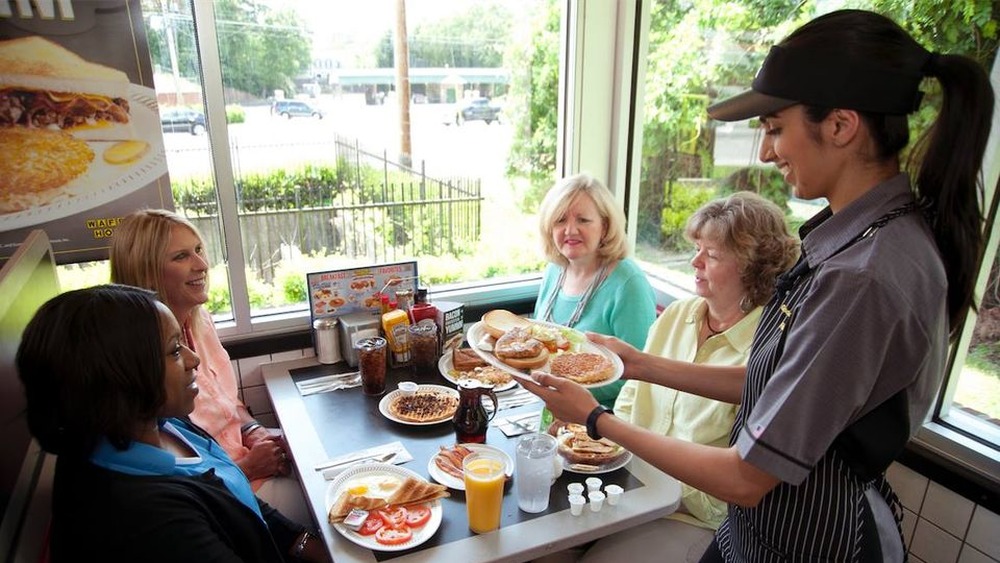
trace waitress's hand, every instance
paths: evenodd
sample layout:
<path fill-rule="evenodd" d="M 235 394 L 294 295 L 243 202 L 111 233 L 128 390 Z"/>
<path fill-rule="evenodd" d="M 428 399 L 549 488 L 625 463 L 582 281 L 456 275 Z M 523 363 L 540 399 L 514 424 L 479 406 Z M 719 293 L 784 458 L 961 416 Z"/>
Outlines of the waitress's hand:
<path fill-rule="evenodd" d="M 608 336 L 593 332 L 586 332 L 587 338 L 593 343 L 604 346 L 620 357 L 624 365 L 624 372 L 621 379 L 634 379 L 635 367 L 643 353 L 626 342 L 614 337 Z"/>
<path fill-rule="evenodd" d="M 554 417 L 568 423 L 585 424 L 588 414 L 599 404 L 588 390 L 573 381 L 536 370 L 531 372 L 531 377 L 517 377 L 518 381 L 524 388 L 538 396 L 545 401 L 547 408 L 553 413 Z"/>

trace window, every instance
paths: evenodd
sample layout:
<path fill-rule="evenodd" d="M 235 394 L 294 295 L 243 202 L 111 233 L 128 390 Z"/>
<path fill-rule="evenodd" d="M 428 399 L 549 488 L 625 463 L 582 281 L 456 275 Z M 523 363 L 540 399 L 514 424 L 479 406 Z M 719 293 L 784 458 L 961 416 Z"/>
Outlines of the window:
<path fill-rule="evenodd" d="M 534 233 L 536 195 L 554 182 L 554 164 L 536 156 L 531 118 L 539 99 L 556 100 L 558 57 L 544 73 L 526 63 L 541 53 L 558 53 L 561 4 L 546 0 L 437 2 L 422 0 L 368 2 L 350 7 L 322 1 L 284 3 L 229 0 L 193 3 L 194 18 L 205 24 L 199 53 L 183 52 L 186 41 L 163 41 L 157 64 L 178 63 L 180 78 L 203 84 L 208 114 L 208 137 L 173 135 L 170 140 L 171 178 L 178 210 L 209 232 L 221 223 L 223 236 L 208 241 L 215 263 L 228 265 L 236 326 L 264 327 L 270 316 L 291 313 L 299 323 L 306 306 L 305 272 L 418 258 L 421 282 L 433 291 L 454 283 L 535 275 L 543 265 Z M 147 0 L 148 18 L 187 19 L 170 16 L 179 6 Z M 202 160 L 215 164 L 207 168 L 188 165 Z M 219 71 L 199 74 L 200 64 Z M 224 290 L 219 274 L 212 285 Z"/>

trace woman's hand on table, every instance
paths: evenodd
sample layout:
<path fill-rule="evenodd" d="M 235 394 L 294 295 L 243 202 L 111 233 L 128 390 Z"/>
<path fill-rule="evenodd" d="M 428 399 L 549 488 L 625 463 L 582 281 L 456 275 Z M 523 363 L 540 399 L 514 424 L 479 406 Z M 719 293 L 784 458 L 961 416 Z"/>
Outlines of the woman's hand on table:
<path fill-rule="evenodd" d="M 599 404 L 591 393 L 585 388 L 573 381 L 536 370 L 531 373 L 531 377 L 518 377 L 517 379 L 524 388 L 541 398 L 546 403 L 546 407 L 552 412 L 555 418 L 570 423 L 585 424 L 588 414 Z"/>

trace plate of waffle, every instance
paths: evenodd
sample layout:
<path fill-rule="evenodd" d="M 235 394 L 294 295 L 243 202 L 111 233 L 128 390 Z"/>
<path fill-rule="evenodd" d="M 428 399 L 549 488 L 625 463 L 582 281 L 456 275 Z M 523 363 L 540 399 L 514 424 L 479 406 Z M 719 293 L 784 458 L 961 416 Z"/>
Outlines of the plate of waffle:
<path fill-rule="evenodd" d="M 401 424 L 419 426 L 437 424 L 451 420 L 458 406 L 459 394 L 457 390 L 445 386 L 424 384 L 417 386 L 416 392 L 406 392 L 398 389 L 386 394 L 379 403 L 379 412 L 388 419 Z"/>
<path fill-rule="evenodd" d="M 390 464 L 368 463 L 355 466 L 347 470 L 330 483 L 327 493 L 328 519 L 334 529 L 350 541 L 368 549 L 383 551 L 399 551 L 416 547 L 431 538 L 441 525 L 443 514 L 440 499 L 449 496 L 446 486 L 431 483 L 413 471 Z M 424 511 L 425 517 L 419 524 L 412 525 L 401 523 L 399 527 L 406 527 L 401 532 L 409 536 L 404 542 L 388 544 L 378 540 L 379 533 L 362 534 L 364 526 L 358 531 L 346 525 L 344 521 L 353 508 L 369 511 L 369 517 L 378 517 L 378 511 L 399 514 L 401 506 L 404 511 L 402 518 L 406 519 L 406 507 Z M 426 518 L 426 509 L 430 510 L 430 518 Z"/>

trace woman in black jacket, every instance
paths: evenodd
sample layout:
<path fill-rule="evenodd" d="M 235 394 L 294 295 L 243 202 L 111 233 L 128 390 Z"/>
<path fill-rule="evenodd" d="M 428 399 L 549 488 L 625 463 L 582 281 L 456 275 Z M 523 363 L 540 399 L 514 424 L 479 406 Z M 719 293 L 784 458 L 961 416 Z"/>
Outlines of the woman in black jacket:
<path fill-rule="evenodd" d="M 59 455 L 54 479 L 53 516 L 50 545 L 53 562 L 79 560 L 171 562 L 178 561 L 329 561 L 329 556 L 318 538 L 256 498 L 241 470 L 211 437 L 187 419 L 198 391 L 194 370 L 200 362 L 197 355 L 181 343 L 181 329 L 170 311 L 147 290 L 121 285 L 105 285 L 61 294 L 43 305 L 26 328 L 17 355 L 17 369 L 26 393 L 28 426 L 44 450 Z"/>

